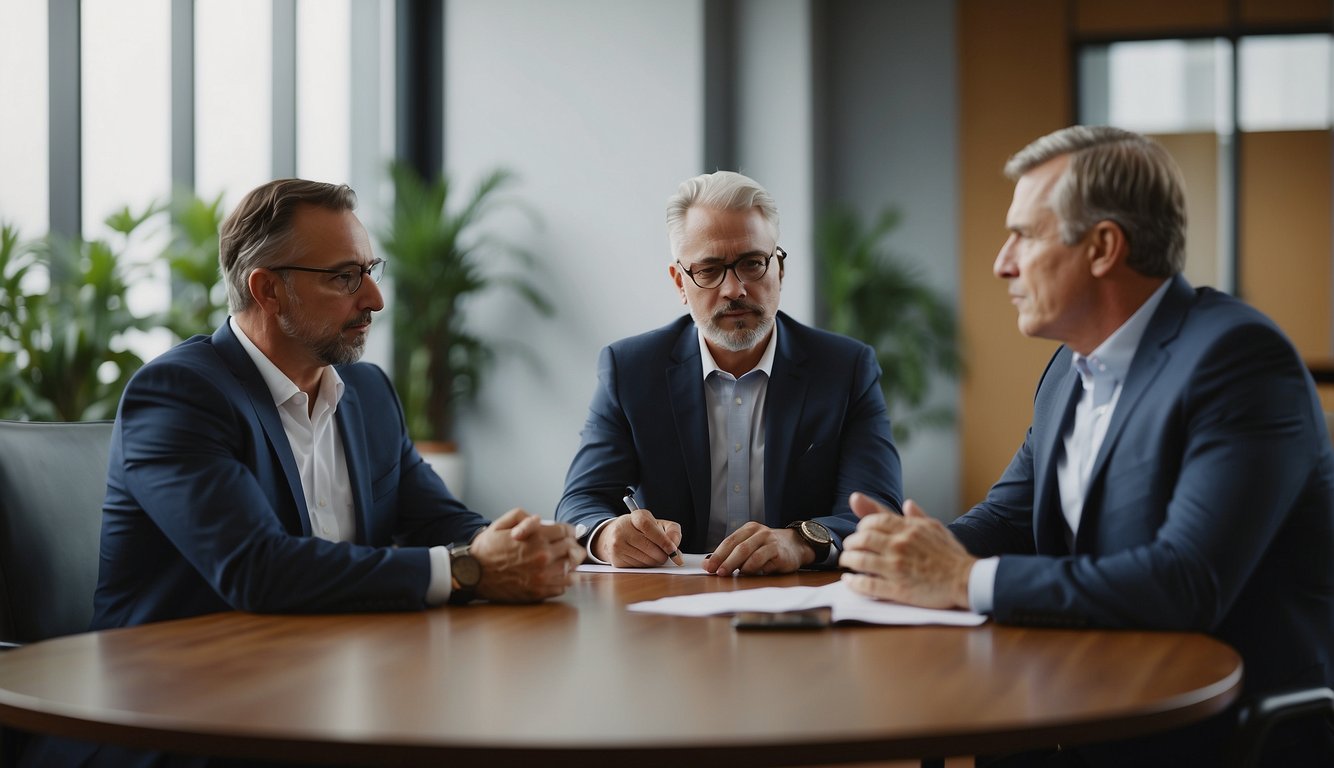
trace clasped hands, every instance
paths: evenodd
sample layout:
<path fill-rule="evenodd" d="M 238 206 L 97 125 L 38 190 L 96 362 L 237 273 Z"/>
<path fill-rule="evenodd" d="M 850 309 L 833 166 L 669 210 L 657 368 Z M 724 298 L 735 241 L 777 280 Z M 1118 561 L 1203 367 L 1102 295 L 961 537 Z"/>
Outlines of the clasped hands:
<path fill-rule="evenodd" d="M 968 576 L 976 561 L 941 522 L 930 517 L 913 501 L 906 500 L 902 516 L 860 492 L 850 495 L 850 506 L 860 519 L 856 532 L 845 539 L 839 565 L 854 572 L 842 575 L 843 580 L 853 591 L 870 597 L 930 608 L 968 608 Z"/>
<path fill-rule="evenodd" d="M 479 597 L 493 601 L 518 603 L 539 601 L 562 594 L 572 583 L 575 569 L 584 557 L 583 547 L 578 544 L 571 526 L 561 523 L 550 524 L 520 509 L 512 509 L 485 528 L 473 539 L 469 552 L 481 564 L 482 576 L 476 592 Z"/>
<path fill-rule="evenodd" d="M 747 522 L 723 540 L 701 565 L 705 571 L 713 575 L 726 576 L 736 573 L 748 575 L 769 575 L 793 572 L 814 561 L 814 551 L 802 542 L 793 530 L 773 529 L 756 522 Z M 669 556 L 677 551 L 682 538 L 681 526 L 675 521 L 656 519 L 649 510 L 640 508 L 609 521 L 596 532 L 591 548 L 596 557 L 617 567 L 628 568 L 661 566 L 668 562 Z"/>

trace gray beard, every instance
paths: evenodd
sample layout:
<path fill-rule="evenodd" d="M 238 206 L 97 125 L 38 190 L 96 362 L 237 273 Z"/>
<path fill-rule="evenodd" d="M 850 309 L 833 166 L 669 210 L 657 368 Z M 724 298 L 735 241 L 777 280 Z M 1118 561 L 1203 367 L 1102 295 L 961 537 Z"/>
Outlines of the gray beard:
<path fill-rule="evenodd" d="M 732 352 L 740 352 L 753 348 L 766 338 L 774 324 L 774 318 L 770 316 L 761 319 L 753 329 L 741 328 L 725 329 L 718 321 L 711 318 L 703 327 L 704 336 L 708 341 L 725 350 Z"/>

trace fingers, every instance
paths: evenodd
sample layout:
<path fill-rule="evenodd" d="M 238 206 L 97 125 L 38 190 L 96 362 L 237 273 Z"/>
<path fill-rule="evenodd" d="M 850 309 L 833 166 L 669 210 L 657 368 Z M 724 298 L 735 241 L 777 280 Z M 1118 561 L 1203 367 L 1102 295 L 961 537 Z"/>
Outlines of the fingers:
<path fill-rule="evenodd" d="M 680 539 L 679 525 L 668 521 L 658 521 L 649 510 L 641 508 L 630 513 L 629 517 L 634 528 L 646 541 L 634 541 L 635 546 L 652 557 L 656 555 L 653 549 L 660 551 L 660 558 L 656 558 L 655 565 L 662 564 L 673 554 L 677 554 L 677 545 Z M 676 527 L 676 537 L 674 542 L 668 534 L 664 522 Z"/>
<path fill-rule="evenodd" d="M 849 498 L 849 504 L 853 512 L 860 518 L 865 518 L 870 515 L 881 513 L 891 513 L 894 511 L 869 496 L 860 492 L 853 492 Z"/>
<path fill-rule="evenodd" d="M 928 517 L 924 510 L 914 501 L 910 499 L 905 501 L 903 512 L 904 517 L 924 518 Z"/>
<path fill-rule="evenodd" d="M 668 554 L 669 558 L 678 566 L 683 565 L 684 561 L 679 550 L 679 546 L 682 539 L 682 533 L 680 525 L 674 521 L 664 520 L 660 520 L 659 524 L 666 539 L 669 543 L 671 548 Z"/>
<path fill-rule="evenodd" d="M 863 574 L 844 573 L 841 578 L 843 582 L 854 592 L 879 600 L 896 600 L 896 591 L 892 582 L 885 579 Z"/>
<path fill-rule="evenodd" d="M 523 510 L 518 508 L 514 508 L 502 515 L 489 526 L 497 530 L 504 530 L 512 528 L 518 525 L 521 521 L 530 516 Z"/>
<path fill-rule="evenodd" d="M 786 552 L 775 530 L 755 522 L 748 522 L 724 539 L 702 566 L 706 571 L 721 576 L 727 576 L 737 572 L 748 575 L 768 575 L 795 571 L 799 565 L 794 553 Z"/>

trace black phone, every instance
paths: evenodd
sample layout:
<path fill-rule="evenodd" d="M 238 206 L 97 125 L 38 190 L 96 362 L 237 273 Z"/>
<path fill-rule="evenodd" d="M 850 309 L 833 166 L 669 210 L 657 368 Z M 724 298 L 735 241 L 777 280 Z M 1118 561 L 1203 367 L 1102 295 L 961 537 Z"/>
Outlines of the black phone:
<path fill-rule="evenodd" d="M 804 630 L 825 628 L 831 625 L 829 608 L 807 610 L 774 612 L 739 612 L 733 616 L 732 627 L 738 630 Z"/>

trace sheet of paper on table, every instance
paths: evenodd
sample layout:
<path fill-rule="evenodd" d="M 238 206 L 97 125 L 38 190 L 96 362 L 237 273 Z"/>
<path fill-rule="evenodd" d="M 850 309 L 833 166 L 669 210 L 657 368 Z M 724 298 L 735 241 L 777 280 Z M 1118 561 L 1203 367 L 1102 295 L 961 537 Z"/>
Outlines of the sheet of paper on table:
<path fill-rule="evenodd" d="M 683 554 L 684 565 L 678 566 L 670 562 L 663 566 L 642 568 L 620 568 L 609 565 L 593 564 L 583 564 L 578 566 L 576 570 L 583 572 L 612 573 L 652 573 L 678 575 L 708 575 L 703 569 L 702 564 L 707 556 L 703 554 Z"/>
<path fill-rule="evenodd" d="M 936 624 L 960 626 L 977 626 L 987 621 L 984 615 L 964 611 L 929 609 L 876 600 L 854 593 L 840 581 L 820 587 L 770 587 L 667 597 L 628 605 L 630 611 L 685 616 L 703 616 L 748 611 L 775 612 L 804 610 L 823 607 L 831 608 L 831 621 L 855 621 L 886 625 L 919 625 Z"/>

